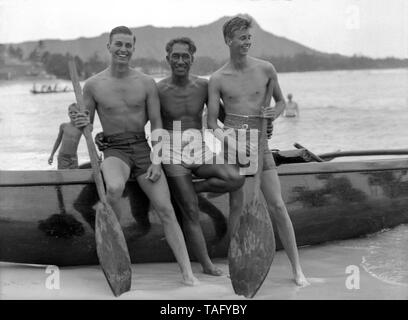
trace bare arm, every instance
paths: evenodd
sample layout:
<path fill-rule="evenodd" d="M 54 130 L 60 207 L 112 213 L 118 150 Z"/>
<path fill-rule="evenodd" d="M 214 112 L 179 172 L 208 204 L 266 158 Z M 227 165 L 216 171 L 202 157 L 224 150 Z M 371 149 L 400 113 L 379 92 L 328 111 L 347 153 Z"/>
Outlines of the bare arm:
<path fill-rule="evenodd" d="M 160 107 L 160 103 L 157 86 L 153 79 L 148 79 L 147 84 L 147 95 L 146 102 L 148 117 L 150 121 L 151 125 L 152 139 L 151 140 L 153 149 L 158 142 L 158 141 L 152 138 L 155 136 L 154 130 L 162 129 L 162 123 Z M 161 172 L 161 168 L 160 164 L 157 164 L 157 159 L 154 159 L 154 163 L 148 168 L 146 175 L 146 179 L 156 182 L 160 178 Z"/>
<path fill-rule="evenodd" d="M 83 89 L 83 96 L 86 109 L 89 113 L 90 123 L 93 124 L 95 115 L 96 106 L 96 102 L 94 98 L 93 93 L 92 86 L 90 82 L 86 82 Z"/>
<path fill-rule="evenodd" d="M 57 138 L 55 142 L 50 156 L 48 160 L 48 162 L 50 165 L 52 164 L 54 155 L 58 148 L 62 140 L 63 132 L 63 130 L 64 124 L 61 124 L 59 128 L 59 132 Z"/>
<path fill-rule="evenodd" d="M 220 87 L 217 79 L 213 76 L 210 79 L 208 87 L 208 113 L 207 120 L 208 128 L 213 129 L 213 130 L 220 129 L 218 125 L 217 120 L 219 116 L 220 108 Z"/>
<path fill-rule="evenodd" d="M 220 98 L 218 104 L 219 102 L 218 114 L 217 119 L 221 122 L 223 123 L 225 118 L 226 114 L 225 115 L 224 105 L 221 99 Z M 206 114 L 206 119 L 208 119 L 208 111 L 209 99 L 207 94 L 206 106 L 207 106 L 205 110 Z M 208 87 L 208 81 L 207 84 L 207 90 L 209 90 Z M 208 120 L 206 124 L 207 126 L 208 124 Z"/>
<path fill-rule="evenodd" d="M 161 116 L 160 103 L 157 86 L 156 85 L 153 79 L 149 79 L 148 82 L 147 97 L 146 102 L 148 117 L 151 123 L 151 131 L 155 130 L 156 129 L 162 129 L 162 121 Z M 153 140 L 152 143 L 153 145 Z"/>
<path fill-rule="evenodd" d="M 273 120 L 279 117 L 284 110 L 285 108 L 286 103 L 279 84 L 278 79 L 277 73 L 273 65 L 270 65 L 270 71 L 269 69 L 270 76 L 270 80 L 268 86 L 271 86 L 272 92 L 272 96 L 275 102 L 275 115 L 273 118 Z"/>
<path fill-rule="evenodd" d="M 83 90 L 83 96 L 85 107 L 86 108 L 85 113 L 79 112 L 74 122 L 75 126 L 81 129 L 89 124 L 91 124 L 91 132 L 93 128 L 92 125 L 95 115 L 96 105 L 97 105 L 93 95 L 92 85 L 90 81 L 89 81 L 85 83 Z"/>

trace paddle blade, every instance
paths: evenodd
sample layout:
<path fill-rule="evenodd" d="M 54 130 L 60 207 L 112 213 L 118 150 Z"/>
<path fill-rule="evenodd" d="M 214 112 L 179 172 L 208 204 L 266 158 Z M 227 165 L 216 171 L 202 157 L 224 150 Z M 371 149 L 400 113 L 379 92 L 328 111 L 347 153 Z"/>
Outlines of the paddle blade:
<path fill-rule="evenodd" d="M 113 210 L 109 205 L 99 202 L 96 206 L 95 236 L 96 240 L 97 254 L 103 271 L 112 291 L 116 297 L 125 292 L 129 291 L 131 286 L 131 272 L 130 263 L 131 263 L 125 238 L 120 225 Z"/>
<path fill-rule="evenodd" d="M 246 205 L 240 218 L 238 227 L 232 236 L 228 253 L 229 263 L 229 270 L 233 288 L 236 294 L 249 298 L 253 298 L 263 283 L 268 273 L 275 254 L 275 239 L 272 224 L 268 213 L 264 204 L 258 196 L 259 193 L 252 190 L 252 197 L 246 201 Z M 246 190 L 250 187 L 246 184 Z"/>

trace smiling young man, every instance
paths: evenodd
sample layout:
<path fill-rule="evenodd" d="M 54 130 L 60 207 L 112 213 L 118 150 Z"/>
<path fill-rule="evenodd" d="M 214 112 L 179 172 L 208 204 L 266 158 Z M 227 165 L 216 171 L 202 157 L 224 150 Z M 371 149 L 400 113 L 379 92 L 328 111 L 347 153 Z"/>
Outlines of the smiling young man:
<path fill-rule="evenodd" d="M 169 191 L 166 179 L 159 164 L 152 164 L 150 157 L 151 150 L 145 137 L 144 126 L 150 120 L 152 130 L 161 129 L 160 104 L 156 84 L 152 78 L 131 68 L 129 64 L 135 48 L 135 37 L 129 28 L 122 26 L 113 29 L 110 34 L 107 48 L 111 56 L 110 67 L 86 81 L 83 92 L 86 106 L 89 113 L 80 113 L 75 121 L 76 127 L 82 127 L 92 122 L 97 111 L 103 130 L 105 138 L 109 144 L 108 148 L 104 150 L 104 159 L 101 167 L 106 185 L 107 197 L 116 214 L 120 217 L 121 209 L 119 202 L 130 174 L 134 176 L 142 189 L 146 194 L 162 222 L 166 238 L 180 266 L 184 283 L 188 285 L 198 284 L 198 280 L 193 275 L 184 238 L 171 204 Z"/>
<path fill-rule="evenodd" d="M 236 166 L 224 164 L 216 164 L 215 154 L 205 145 L 202 120 L 203 111 L 208 99 L 208 81 L 190 74 L 190 68 L 193 62 L 196 49 L 194 42 L 190 38 L 183 37 L 170 40 L 166 46 L 166 58 L 171 68 L 171 75 L 158 83 L 163 128 L 169 132 L 169 152 L 163 154 L 163 165 L 173 197 L 181 210 L 183 229 L 196 257 L 201 264 L 204 272 L 211 275 L 218 276 L 222 274 L 221 270 L 214 265 L 210 260 L 202 230 L 200 225 L 197 192 L 230 192 L 230 205 L 232 211 L 240 210 L 242 203 L 241 199 L 234 197 L 234 191 L 240 188 L 245 179 L 240 175 Z M 193 182 L 192 174 L 205 180 Z M 185 147 L 193 152 L 186 152 Z"/>
<path fill-rule="evenodd" d="M 251 45 L 251 18 L 244 16 L 237 16 L 227 21 L 223 27 L 224 40 L 230 51 L 230 60 L 211 76 L 209 83 L 208 127 L 215 131 L 215 135 L 221 139 L 224 135 L 218 126 L 217 121 L 219 110 L 219 100 L 222 99 L 226 115 L 224 122 L 224 128 L 239 129 L 252 129 L 259 130 L 261 126 L 261 116 L 268 118 L 277 118 L 282 112 L 285 106 L 284 98 L 279 85 L 276 71 L 271 63 L 248 56 Z M 302 271 L 299 259 L 293 227 L 285 205 L 282 198 L 279 179 L 273 157 L 265 139 L 265 150 L 263 162 L 263 171 L 261 177 L 261 189 L 266 200 L 268 208 L 272 215 L 274 224 L 276 224 L 281 241 L 292 265 L 295 283 L 300 286 L 308 285 L 308 282 Z M 264 106 L 265 97 L 268 90 L 272 90 L 272 96 L 276 103 L 276 107 Z M 227 142 L 234 154 L 247 152 L 247 146 L 241 150 L 236 147 L 235 143 L 228 139 Z M 234 216 L 232 225 L 235 229 L 239 217 Z M 252 151 L 258 149 L 250 146 L 248 150 Z"/>

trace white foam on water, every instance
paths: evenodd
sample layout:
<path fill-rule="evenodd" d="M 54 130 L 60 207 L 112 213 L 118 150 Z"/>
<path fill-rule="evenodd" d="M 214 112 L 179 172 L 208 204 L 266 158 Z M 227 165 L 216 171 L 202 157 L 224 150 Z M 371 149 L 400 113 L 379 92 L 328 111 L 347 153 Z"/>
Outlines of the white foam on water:
<path fill-rule="evenodd" d="M 389 284 L 408 287 L 408 254 L 406 249 L 406 245 L 408 242 L 408 225 L 401 225 L 386 232 L 378 233 L 373 237 L 367 239 L 368 243 L 366 248 L 367 252 L 362 258 L 361 265 L 365 271 L 375 278 Z"/>
<path fill-rule="evenodd" d="M 403 283 L 400 281 L 404 278 L 400 276 L 396 276 L 392 277 L 388 272 L 380 273 L 377 271 L 381 268 L 374 266 L 373 266 L 368 263 L 367 262 L 367 258 L 363 255 L 361 265 L 365 271 L 373 277 L 383 282 L 388 284 L 401 286 L 408 287 L 408 283 Z"/>

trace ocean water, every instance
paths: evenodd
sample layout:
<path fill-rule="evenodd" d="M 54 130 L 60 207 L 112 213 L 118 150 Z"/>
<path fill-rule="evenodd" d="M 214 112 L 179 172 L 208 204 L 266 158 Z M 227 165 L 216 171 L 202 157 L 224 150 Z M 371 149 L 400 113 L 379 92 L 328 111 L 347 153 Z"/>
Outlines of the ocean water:
<path fill-rule="evenodd" d="M 284 150 L 293 148 L 293 143 L 298 142 L 315 153 L 322 153 L 341 150 L 408 148 L 408 69 L 396 70 L 371 70 L 316 72 L 279 74 L 279 81 L 284 94 L 292 93 L 300 108 L 300 118 L 280 118 L 275 121 L 273 138 L 268 142 L 270 147 Z M 43 170 L 56 169 L 56 158 L 52 166 L 48 165 L 47 160 L 57 136 L 60 123 L 68 121 L 67 106 L 76 100 L 73 92 L 54 94 L 35 95 L 30 93 L 32 81 L 0 81 L 0 170 Z M 355 240 L 355 246 L 363 245 L 366 250 L 361 263 L 364 269 L 374 277 L 390 284 L 408 286 L 408 254 L 406 248 L 408 241 L 408 226 L 404 225 L 392 230 L 382 232 L 364 240 Z M 89 161 L 85 142 L 82 138 L 78 151 L 80 163 Z M 94 133 L 101 131 L 100 121 L 96 118 Z M 46 80 L 40 84 L 55 84 L 55 80 Z M 70 85 L 68 81 L 59 81 L 61 86 Z M 353 247 L 353 242 L 349 241 L 345 245 Z"/>

